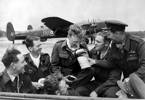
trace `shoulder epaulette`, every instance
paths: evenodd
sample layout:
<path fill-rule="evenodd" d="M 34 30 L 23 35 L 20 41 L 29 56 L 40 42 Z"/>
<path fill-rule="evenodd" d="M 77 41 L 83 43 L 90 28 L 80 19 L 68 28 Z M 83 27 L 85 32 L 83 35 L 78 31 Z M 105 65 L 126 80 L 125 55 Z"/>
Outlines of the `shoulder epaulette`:
<path fill-rule="evenodd" d="M 142 42 L 145 41 L 141 38 L 134 36 L 133 37 L 131 34 L 130 39 L 137 42 Z"/>
<path fill-rule="evenodd" d="M 144 44 L 144 40 L 138 37 L 132 36 L 130 36 L 130 38 L 131 48 L 130 46 L 131 50 L 137 50 L 138 46 L 142 44 L 143 42 Z"/>

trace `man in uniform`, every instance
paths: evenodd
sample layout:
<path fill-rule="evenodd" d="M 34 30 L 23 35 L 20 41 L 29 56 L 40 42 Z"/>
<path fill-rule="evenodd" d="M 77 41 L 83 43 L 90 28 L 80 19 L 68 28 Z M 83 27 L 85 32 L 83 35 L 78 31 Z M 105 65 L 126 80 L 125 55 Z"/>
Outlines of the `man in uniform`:
<path fill-rule="evenodd" d="M 52 53 L 51 61 L 52 67 L 52 71 L 54 72 L 59 69 L 64 76 L 70 75 L 74 75 L 77 79 L 72 82 L 72 84 L 70 84 L 71 87 L 76 88 L 83 85 L 87 84 L 87 82 L 91 80 L 93 76 L 93 70 L 88 66 L 90 68 L 81 69 L 81 67 L 77 59 L 78 55 L 77 56 L 76 51 L 79 49 L 83 49 L 87 51 L 87 46 L 82 43 L 81 44 L 82 34 L 81 36 L 82 29 L 77 25 L 72 25 L 69 27 L 67 39 L 65 40 L 59 41 L 54 45 Z M 87 94 L 82 94 L 85 95 Z M 83 93 L 85 93 L 84 91 Z M 88 93 L 87 95 L 89 95 Z"/>
<path fill-rule="evenodd" d="M 1 76 L 0 77 L 0 91 L 3 92 L 8 92 L 25 93 L 33 93 L 35 92 L 35 88 L 33 87 L 30 79 L 26 73 L 24 73 L 24 68 L 26 64 L 26 62 L 25 62 L 23 54 L 21 54 L 21 52 L 14 47 L 13 46 L 9 48 L 8 48 L 4 55 L 2 59 L 3 64 L 5 65 L 5 69 Z"/>
<path fill-rule="evenodd" d="M 117 51 L 116 56 L 118 56 L 118 58 L 116 59 L 114 59 L 115 67 L 117 67 L 121 69 L 123 73 L 124 79 L 127 83 L 131 84 L 129 75 L 133 73 L 135 74 L 145 82 L 145 43 L 142 39 L 131 35 L 126 33 L 125 30 L 125 28 L 127 25 L 121 22 L 115 21 L 111 22 L 106 22 L 108 28 L 109 27 L 111 29 L 110 32 L 107 33 L 107 37 L 111 39 L 113 42 L 115 46 L 112 46 L 111 50 L 112 49 L 113 49 Z M 132 92 L 130 92 L 132 89 L 131 85 L 127 87 L 131 88 L 130 89 L 130 91 L 126 91 L 128 90 L 124 91 L 131 96 L 133 96 Z M 120 87 L 120 82 L 118 82 L 119 84 Z"/>
<path fill-rule="evenodd" d="M 112 98 L 117 97 L 115 93 L 119 90 L 118 86 L 117 85 L 117 80 L 119 80 L 121 75 L 121 73 L 120 69 L 116 68 L 114 64 L 114 58 L 115 60 L 117 56 L 116 55 L 117 52 L 113 51 L 113 53 L 110 48 L 112 44 L 112 42 L 105 38 L 107 36 L 103 36 L 106 34 L 102 31 L 108 30 L 107 28 L 103 28 L 99 33 L 95 34 L 96 46 L 93 50 L 94 51 L 90 51 L 90 57 L 92 58 L 89 58 L 93 65 L 92 66 L 95 70 L 95 75 L 94 73 L 95 80 L 95 84 L 88 85 L 89 87 L 93 89 L 93 90 L 90 95 L 92 97 L 97 97 L 95 96 L 102 97 L 110 97 Z M 97 38 L 97 36 L 101 36 L 103 38 Z M 104 43 L 100 40 L 103 39 Z M 103 56 L 100 55 L 102 54 Z M 109 41 L 109 45 L 108 43 Z"/>

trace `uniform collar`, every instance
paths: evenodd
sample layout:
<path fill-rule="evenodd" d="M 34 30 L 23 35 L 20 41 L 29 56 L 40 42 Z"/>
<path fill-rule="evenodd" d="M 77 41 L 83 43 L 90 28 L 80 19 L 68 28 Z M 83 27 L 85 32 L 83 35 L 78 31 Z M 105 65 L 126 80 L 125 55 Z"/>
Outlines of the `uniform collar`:
<path fill-rule="evenodd" d="M 64 49 L 65 49 L 69 51 L 73 51 L 68 47 L 67 43 L 67 39 L 62 43 L 61 48 Z"/>
<path fill-rule="evenodd" d="M 69 39 L 67 37 L 66 42 L 66 43 L 69 49 L 71 49 L 71 46 L 69 42 Z"/>
<path fill-rule="evenodd" d="M 61 48 L 67 47 L 67 40 L 66 40 L 62 43 Z"/>
<path fill-rule="evenodd" d="M 64 42 L 63 40 L 63 44 L 62 42 L 61 48 L 67 48 L 71 50 L 68 46 L 67 43 L 67 38 Z M 80 43 L 80 48 L 84 48 L 85 47 L 81 44 Z"/>

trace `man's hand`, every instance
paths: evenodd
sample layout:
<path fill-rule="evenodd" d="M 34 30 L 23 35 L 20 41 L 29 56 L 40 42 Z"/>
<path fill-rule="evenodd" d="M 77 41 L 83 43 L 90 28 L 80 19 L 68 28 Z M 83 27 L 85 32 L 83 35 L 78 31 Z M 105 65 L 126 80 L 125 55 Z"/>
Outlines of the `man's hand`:
<path fill-rule="evenodd" d="M 130 78 L 129 80 L 129 78 L 125 78 L 124 81 L 122 81 L 118 80 L 117 83 L 121 90 L 125 92 L 126 93 L 127 93 L 131 96 L 133 96 L 133 91 L 129 83 Z"/>
<path fill-rule="evenodd" d="M 116 94 L 118 97 L 119 98 L 127 98 L 127 94 L 122 90 L 120 90 L 116 92 Z"/>
<path fill-rule="evenodd" d="M 67 89 L 69 88 L 69 86 L 63 78 L 59 83 L 59 90 L 61 95 L 67 95 L 67 91 L 68 93 Z"/>
<path fill-rule="evenodd" d="M 91 65 L 96 64 L 96 60 L 92 59 L 93 58 L 88 58 L 88 60 L 90 64 Z"/>
<path fill-rule="evenodd" d="M 38 83 L 43 84 L 44 86 L 45 78 L 40 78 L 38 81 Z"/>
<path fill-rule="evenodd" d="M 39 89 L 44 86 L 43 84 L 36 82 L 32 82 L 32 85 L 37 89 Z"/>
<path fill-rule="evenodd" d="M 90 94 L 90 97 L 98 97 L 97 93 L 94 91 L 93 90 Z"/>
<path fill-rule="evenodd" d="M 124 79 L 124 82 L 129 82 L 130 78 L 128 77 Z"/>

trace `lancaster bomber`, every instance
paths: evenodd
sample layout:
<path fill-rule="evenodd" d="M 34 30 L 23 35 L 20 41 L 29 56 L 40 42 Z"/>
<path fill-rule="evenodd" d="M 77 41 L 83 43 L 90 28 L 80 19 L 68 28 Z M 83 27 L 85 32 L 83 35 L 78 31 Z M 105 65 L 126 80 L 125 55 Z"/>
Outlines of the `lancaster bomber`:
<path fill-rule="evenodd" d="M 66 37 L 67 35 L 67 30 L 70 25 L 73 24 L 73 23 L 63 19 L 59 17 L 49 17 L 45 18 L 41 20 L 49 29 L 32 30 L 29 30 L 21 32 L 15 32 L 14 28 L 12 23 L 10 22 L 7 24 L 6 33 L 8 40 L 13 41 L 14 44 L 15 40 L 21 40 L 25 39 L 28 35 L 31 35 L 40 37 L 41 41 L 46 41 L 48 37 L 49 38 L 55 38 Z"/>

